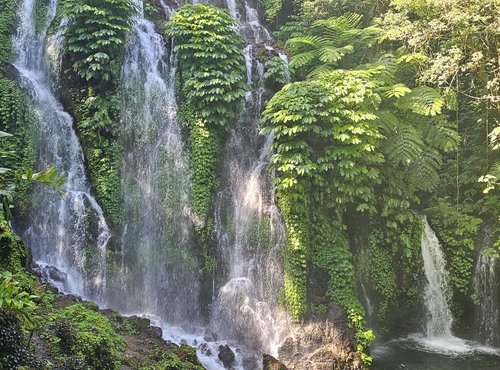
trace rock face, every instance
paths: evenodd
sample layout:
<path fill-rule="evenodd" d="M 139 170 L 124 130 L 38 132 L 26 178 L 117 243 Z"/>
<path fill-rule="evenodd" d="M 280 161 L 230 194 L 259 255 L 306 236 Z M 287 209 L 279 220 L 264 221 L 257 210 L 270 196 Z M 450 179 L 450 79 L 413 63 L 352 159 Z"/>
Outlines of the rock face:
<path fill-rule="evenodd" d="M 221 361 L 223 364 L 225 368 L 231 369 L 235 361 L 235 355 L 234 353 L 228 345 L 220 345 L 219 348 L 219 352 L 218 357 Z"/>
<path fill-rule="evenodd" d="M 282 363 L 278 360 L 272 356 L 267 354 L 263 354 L 263 370 L 288 370 L 288 368 Z"/>
<path fill-rule="evenodd" d="M 362 363 L 360 354 L 354 351 L 354 343 L 352 343 L 353 333 L 345 324 L 345 320 L 339 318 L 338 315 L 329 315 L 327 319 L 312 319 L 297 327 L 294 330 L 286 339 L 283 344 L 279 349 L 279 358 L 288 369 L 293 370 L 313 369 L 318 370 L 364 370 L 365 368 Z M 332 318 L 337 316 L 337 320 Z"/>

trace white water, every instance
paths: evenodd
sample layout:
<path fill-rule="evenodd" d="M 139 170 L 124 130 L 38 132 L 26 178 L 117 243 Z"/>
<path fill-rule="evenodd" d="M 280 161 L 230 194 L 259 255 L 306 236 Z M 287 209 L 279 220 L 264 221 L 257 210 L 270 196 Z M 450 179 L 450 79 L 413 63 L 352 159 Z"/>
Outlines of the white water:
<path fill-rule="evenodd" d="M 270 175 L 265 172 L 273 138 L 269 135 L 263 139 L 259 134 L 259 123 L 264 101 L 263 97 L 266 92 L 263 86 L 264 66 L 256 57 L 260 50 L 272 52 L 270 33 L 259 23 L 257 12 L 248 1 L 244 1 L 242 12 L 238 9 L 235 1 L 227 0 L 228 9 L 235 19 L 240 21 L 237 31 L 245 40 L 244 54 L 247 80 L 250 89 L 245 95 L 246 109 L 237 120 L 225 150 L 223 172 L 228 175 L 223 184 L 223 189 L 217 196 L 215 215 L 218 245 L 225 269 L 225 281 L 218 289 L 214 304 L 211 327 L 223 338 L 233 343 L 244 346 L 243 354 L 249 356 L 254 355 L 257 363 L 255 368 L 261 368 L 260 356 L 262 351 L 277 356 L 277 350 L 290 325 L 288 316 L 280 309 L 277 301 L 282 282 L 281 257 L 280 253 L 284 235 L 284 227 L 273 197 Z"/>
<path fill-rule="evenodd" d="M 165 47 L 165 40 L 156 31 L 153 23 L 144 18 L 142 0 L 134 0 L 141 13 L 135 17 L 133 30 L 130 36 L 121 76 L 121 125 L 123 129 L 122 137 L 125 149 L 122 176 L 124 211 L 122 242 L 117 270 L 114 274 L 107 300 L 108 305 L 123 312 L 159 316 L 166 322 L 180 324 L 198 319 L 198 281 L 196 261 L 190 256 L 191 234 L 192 225 L 190 221 L 189 198 L 190 184 L 189 169 L 178 121 L 174 87 L 175 75 L 175 59 Z M 125 286 L 127 294 L 122 294 Z M 168 16 L 171 12 L 165 7 Z"/>
<path fill-rule="evenodd" d="M 230 138 L 225 153 L 228 171 L 227 188 L 219 194 L 216 213 L 218 242 L 227 275 L 216 293 L 211 320 L 207 330 L 200 325 L 198 308 L 199 280 L 197 262 L 192 260 L 190 250 L 193 221 L 189 207 L 190 178 L 178 120 L 174 85 L 176 58 L 165 47 L 165 41 L 143 14 L 141 0 L 133 0 L 142 12 L 135 18 L 122 71 L 121 118 L 125 151 L 122 179 L 125 213 L 120 250 L 113 250 L 112 268 L 107 271 L 106 244 L 110 235 L 100 208 L 90 193 L 83 162 L 83 155 L 73 128 L 73 122 L 51 91 L 49 74 L 59 75 L 61 63 L 60 49 L 64 42 L 62 27 L 47 41 L 47 29 L 55 14 L 58 1 L 51 1 L 47 25 L 38 36 L 34 34 L 34 0 L 25 0 L 21 6 L 19 33 L 15 41 L 18 58 L 16 64 L 25 87 L 33 97 L 40 118 L 42 163 L 55 163 L 69 175 L 66 200 L 42 192 L 40 212 L 33 212 L 30 230 L 24 233 L 47 276 L 59 276 L 52 282 L 66 292 L 77 294 L 128 314 L 139 314 L 153 318 L 164 330 L 164 339 L 196 346 L 203 365 L 211 370 L 224 368 L 217 357 L 219 344 L 230 344 L 237 355 L 233 369 L 261 368 L 261 351 L 276 354 L 281 338 L 281 330 L 287 327 L 288 317 L 278 308 L 277 299 L 282 280 L 280 249 L 284 234 L 283 225 L 273 198 L 270 178 L 264 171 L 273 137 L 260 138 L 258 124 L 263 103 L 263 64 L 254 57 L 261 45 L 271 41 L 269 34 L 258 21 L 257 12 L 245 3 L 245 20 L 240 30 L 247 42 L 244 52 L 247 65 L 247 79 L 251 89 L 246 96 L 246 109 Z M 98 230 L 94 232 L 98 259 L 86 261 L 88 239 L 84 221 L 90 211 L 97 220 Z M 204 333 L 214 331 L 218 338 L 205 338 Z M 171 9 L 162 1 L 166 16 L 171 15 Z M 271 45 L 264 45 L 267 51 L 272 50 Z"/>
<path fill-rule="evenodd" d="M 29 229 L 21 232 L 32 251 L 34 260 L 40 265 L 52 270 L 53 274 L 46 274 L 49 278 L 58 274 L 65 277 L 64 281 L 58 282 L 63 290 L 100 302 L 106 288 L 106 247 L 110 234 L 101 209 L 90 193 L 90 188 L 86 177 L 82 151 L 73 127 L 73 121 L 51 90 L 50 77 L 44 64 L 47 59 L 46 44 L 47 29 L 55 16 L 58 3 L 57 0 L 49 0 L 45 25 L 37 34 L 35 28 L 36 21 L 35 0 L 23 0 L 18 11 L 19 25 L 13 41 L 13 48 L 16 58 L 14 64 L 18 72 L 21 86 L 27 91 L 33 102 L 36 115 L 40 143 L 38 169 L 42 170 L 53 164 L 69 177 L 63 188 L 66 194 L 63 199 L 55 191 L 46 187 L 36 186 L 33 192 L 32 201 L 34 205 L 29 217 Z M 97 230 L 89 230 L 85 223 L 85 219 L 96 219 Z M 92 258 L 87 257 L 90 251 Z M 60 272 L 54 273 L 54 268 Z"/>
<path fill-rule="evenodd" d="M 498 345 L 500 340 L 499 327 L 499 316 L 500 314 L 498 306 L 498 285 L 497 273 L 498 263 L 497 258 L 486 256 L 482 251 L 479 255 L 475 271 L 473 283 L 474 292 L 477 298 L 477 305 L 475 321 L 476 339 L 482 343 L 490 346 L 494 346 Z"/>
<path fill-rule="evenodd" d="M 427 281 L 424 293 L 424 300 L 427 313 L 426 336 L 430 338 L 437 337 L 444 337 L 449 338 L 453 336 L 451 330 L 453 322 L 453 318 L 449 306 L 449 302 L 450 294 L 447 282 L 446 262 L 438 239 L 434 232 L 431 228 L 426 219 L 424 219 L 424 230 L 421 242 L 422 255 L 424 264 L 424 270 Z"/>

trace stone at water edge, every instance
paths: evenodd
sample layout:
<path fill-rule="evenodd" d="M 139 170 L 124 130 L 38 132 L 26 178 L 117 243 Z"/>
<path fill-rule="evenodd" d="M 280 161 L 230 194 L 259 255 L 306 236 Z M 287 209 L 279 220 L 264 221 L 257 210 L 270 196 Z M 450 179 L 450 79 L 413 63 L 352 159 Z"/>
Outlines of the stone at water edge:
<path fill-rule="evenodd" d="M 263 354 L 263 370 L 288 370 L 288 368 L 278 360 L 272 356 L 267 354 Z"/>
<path fill-rule="evenodd" d="M 311 318 L 301 325 L 297 325 L 285 340 L 283 344 L 278 350 L 280 361 L 287 366 L 289 370 L 302 370 L 306 369 L 325 370 L 365 370 L 360 354 L 355 351 L 354 333 L 352 328 L 349 328 L 347 324 L 347 318 L 343 310 L 339 308 L 332 308 L 327 317 L 319 318 Z"/>
<path fill-rule="evenodd" d="M 219 348 L 219 352 L 218 357 L 226 368 L 230 369 L 234 363 L 235 361 L 235 355 L 234 353 L 228 345 L 220 345 Z"/>

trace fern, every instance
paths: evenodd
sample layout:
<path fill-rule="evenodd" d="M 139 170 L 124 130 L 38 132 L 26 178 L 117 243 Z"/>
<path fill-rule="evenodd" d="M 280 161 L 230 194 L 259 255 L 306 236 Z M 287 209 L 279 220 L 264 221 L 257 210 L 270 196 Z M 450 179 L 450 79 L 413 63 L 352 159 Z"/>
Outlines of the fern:
<path fill-rule="evenodd" d="M 424 191 L 431 191 L 439 184 L 440 180 L 439 173 L 442 163 L 442 158 L 439 152 L 433 149 L 428 149 L 422 152 L 420 157 L 410 169 L 409 173 L 412 174 L 412 181 L 417 188 Z"/>
<path fill-rule="evenodd" d="M 437 90 L 429 87 L 417 87 L 400 99 L 396 103 L 399 108 L 405 110 L 410 110 L 417 114 L 425 116 L 434 116 L 440 113 L 444 104 L 444 101 Z"/>
<path fill-rule="evenodd" d="M 361 21 L 361 16 L 353 13 L 349 13 L 344 15 L 314 22 L 308 30 L 311 33 L 302 36 L 289 39 L 286 44 L 287 47 L 293 55 L 290 64 L 291 67 L 298 69 L 305 68 L 308 72 L 308 77 L 314 76 L 318 74 L 317 68 L 325 69 L 335 67 L 346 55 L 351 54 L 359 47 L 365 46 L 377 38 L 380 32 L 378 28 L 371 27 L 365 28 L 359 28 Z"/>

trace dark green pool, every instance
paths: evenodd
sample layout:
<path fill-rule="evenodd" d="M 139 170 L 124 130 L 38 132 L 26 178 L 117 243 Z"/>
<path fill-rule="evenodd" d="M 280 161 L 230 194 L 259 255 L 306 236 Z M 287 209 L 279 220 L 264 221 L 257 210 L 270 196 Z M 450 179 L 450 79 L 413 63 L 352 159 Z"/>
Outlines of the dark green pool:
<path fill-rule="evenodd" d="M 378 370 L 394 370 L 398 369 L 413 370 L 500 370 L 500 349 L 496 349 L 480 345 L 480 344 L 463 340 L 455 337 L 443 338 L 428 338 L 418 335 L 413 335 L 406 338 L 395 340 L 376 346 L 372 350 L 372 354 L 374 358 L 374 365 L 372 368 Z"/>

